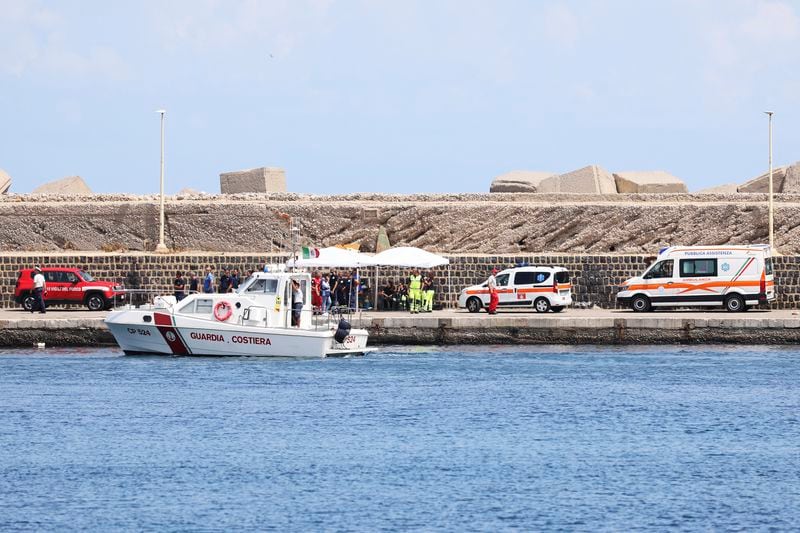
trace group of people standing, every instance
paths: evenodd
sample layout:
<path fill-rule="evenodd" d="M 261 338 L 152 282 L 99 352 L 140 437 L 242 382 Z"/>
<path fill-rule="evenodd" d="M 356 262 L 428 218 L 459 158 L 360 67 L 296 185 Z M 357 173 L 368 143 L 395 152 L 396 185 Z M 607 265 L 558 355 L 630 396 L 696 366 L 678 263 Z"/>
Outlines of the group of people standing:
<path fill-rule="evenodd" d="M 312 273 L 311 287 L 312 305 L 316 313 L 327 314 L 331 308 L 338 306 L 353 309 L 363 306 L 364 302 L 359 297 L 368 291 L 368 283 L 362 281 L 356 269 L 352 269 L 350 273 L 333 271 L 323 274 L 319 270 Z"/>
<path fill-rule="evenodd" d="M 378 295 L 380 310 L 405 310 L 413 314 L 432 311 L 436 288 L 436 280 L 431 272 L 422 273 L 415 269 L 407 280 L 398 280 L 396 283 L 390 279 L 386 285 L 382 286 Z"/>
<path fill-rule="evenodd" d="M 327 273 L 316 271 L 312 272 L 311 289 L 312 306 L 315 313 L 326 314 L 334 307 L 357 308 L 366 308 L 369 300 L 369 286 L 367 281 L 361 279 L 357 269 L 353 269 L 349 272 L 333 270 Z M 380 310 L 405 310 L 413 314 L 432 311 L 437 282 L 432 272 L 422 273 L 416 268 L 407 279 L 400 279 L 395 282 L 390 279 L 379 291 L 377 305 Z M 236 291 L 241 283 L 252 274 L 254 270 L 247 270 L 243 277 L 238 269 L 223 268 L 218 280 L 213 267 L 207 266 L 203 278 L 191 271 L 184 276 L 183 271 L 177 271 L 173 283 L 174 297 L 180 302 L 187 294 L 204 293 L 226 293 Z"/>
<path fill-rule="evenodd" d="M 215 276 L 213 266 L 206 267 L 205 276 L 201 278 L 192 271 L 190 271 L 185 278 L 182 271 L 177 271 L 173 283 L 174 295 L 178 302 L 183 299 L 187 294 L 194 294 L 199 292 L 208 293 L 222 293 L 235 292 L 238 288 L 241 282 L 252 274 L 253 270 L 247 270 L 243 278 L 238 268 L 231 269 L 227 268 L 223 268 L 218 280 Z"/>

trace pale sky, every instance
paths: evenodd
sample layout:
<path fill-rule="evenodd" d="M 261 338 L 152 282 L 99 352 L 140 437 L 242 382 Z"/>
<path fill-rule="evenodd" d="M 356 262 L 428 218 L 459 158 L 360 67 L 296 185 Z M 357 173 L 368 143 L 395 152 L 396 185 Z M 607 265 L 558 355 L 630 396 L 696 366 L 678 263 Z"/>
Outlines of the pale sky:
<path fill-rule="evenodd" d="M 262 166 L 284 167 L 290 191 L 311 193 L 380 192 L 486 192 L 493 177 L 513 169 L 564 172 L 596 163 L 610 171 L 665 170 L 683 179 L 691 190 L 731 182 L 743 182 L 768 169 L 768 131 L 765 110 L 774 110 L 774 158 L 776 167 L 800 160 L 800 0 L 703 0 L 464 1 L 432 0 L 140 1 L 136 2 L 0 0 L 0 102 L 3 124 L 0 134 L 0 166 L 13 177 L 12 192 L 27 192 L 44 182 L 79 174 L 95 192 L 157 192 L 159 173 L 159 108 L 166 108 L 166 191 L 171 194 L 185 187 L 219 193 L 219 172 Z"/>

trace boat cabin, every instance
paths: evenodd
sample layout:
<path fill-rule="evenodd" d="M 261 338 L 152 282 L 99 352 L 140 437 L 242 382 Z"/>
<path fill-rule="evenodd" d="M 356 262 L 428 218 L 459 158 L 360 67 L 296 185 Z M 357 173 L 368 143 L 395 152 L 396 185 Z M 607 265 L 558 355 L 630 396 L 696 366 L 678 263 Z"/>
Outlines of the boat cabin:
<path fill-rule="evenodd" d="M 303 298 L 303 304 L 299 328 L 309 330 L 312 326 L 311 284 L 310 274 L 306 272 L 257 272 L 242 282 L 235 293 L 201 293 L 189 295 L 180 302 L 174 302 L 174 297 L 161 297 L 162 305 L 171 307 L 175 314 L 207 319 L 230 324 L 271 327 L 292 327 L 292 280 L 298 280 Z"/>

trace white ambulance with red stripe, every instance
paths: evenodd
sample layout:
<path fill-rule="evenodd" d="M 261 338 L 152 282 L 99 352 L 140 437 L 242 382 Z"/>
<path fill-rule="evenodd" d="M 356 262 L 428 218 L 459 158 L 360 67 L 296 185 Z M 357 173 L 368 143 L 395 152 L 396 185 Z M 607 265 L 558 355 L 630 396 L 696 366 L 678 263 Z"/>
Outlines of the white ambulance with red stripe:
<path fill-rule="evenodd" d="M 642 276 L 629 279 L 618 288 L 617 303 L 638 312 L 648 311 L 655 307 L 720 306 L 732 312 L 745 311 L 750 307 L 771 302 L 776 298 L 771 250 L 768 245 L 728 245 L 724 246 L 672 246 L 661 250 L 654 264 L 649 267 Z"/>
<path fill-rule="evenodd" d="M 504 270 L 495 275 L 499 302 L 497 308 L 532 308 L 539 312 L 559 312 L 572 303 L 570 277 L 568 271 L 562 267 L 544 266 L 523 266 Z M 459 296 L 459 308 L 465 308 L 470 312 L 475 313 L 488 306 L 490 299 L 489 290 L 486 282 L 479 285 L 470 286 L 462 290 Z"/>

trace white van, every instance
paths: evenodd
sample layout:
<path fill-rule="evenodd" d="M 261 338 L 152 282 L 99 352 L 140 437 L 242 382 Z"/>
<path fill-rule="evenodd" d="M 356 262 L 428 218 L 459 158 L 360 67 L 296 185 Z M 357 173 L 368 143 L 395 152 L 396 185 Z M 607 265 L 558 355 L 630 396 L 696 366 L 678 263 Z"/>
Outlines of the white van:
<path fill-rule="evenodd" d="M 622 284 L 617 295 L 617 302 L 638 312 L 650 311 L 652 307 L 723 306 L 729 311 L 746 311 L 748 307 L 770 302 L 776 299 L 771 252 L 769 245 L 729 245 L 725 246 L 677 246 L 661 249 L 655 263 L 641 276 L 629 279 Z"/>
<path fill-rule="evenodd" d="M 498 308 L 512 308 L 531 307 L 540 313 L 550 311 L 559 312 L 572 303 L 570 277 L 568 271 L 562 267 L 542 266 L 525 266 L 503 270 L 496 275 L 498 298 Z M 479 285 L 474 285 L 466 288 L 461 291 L 458 302 L 459 308 L 464 308 L 473 313 L 479 312 L 481 308 L 488 307 L 490 298 L 486 282 Z"/>

